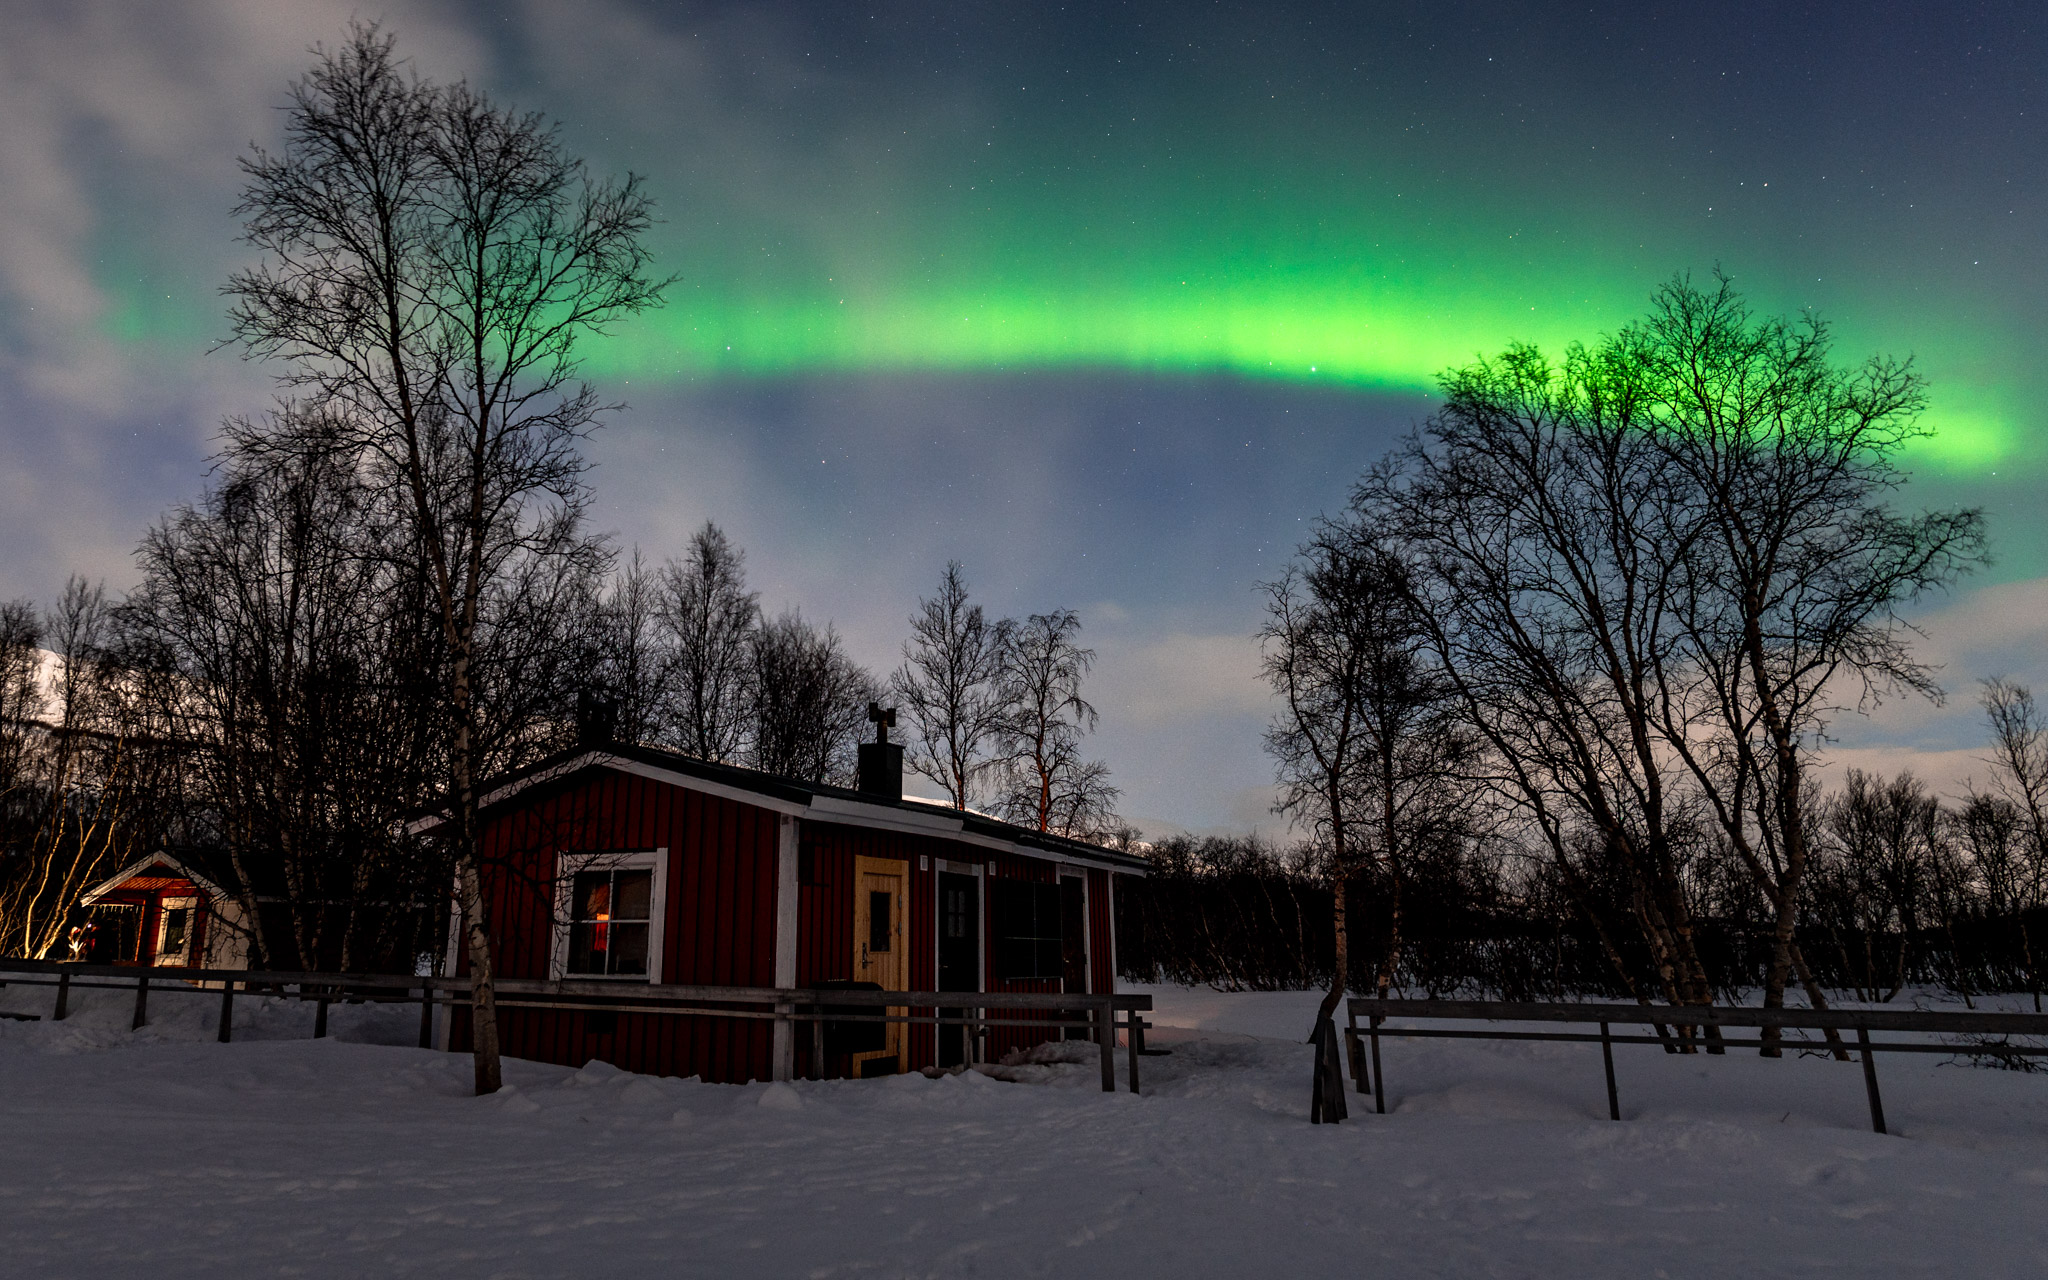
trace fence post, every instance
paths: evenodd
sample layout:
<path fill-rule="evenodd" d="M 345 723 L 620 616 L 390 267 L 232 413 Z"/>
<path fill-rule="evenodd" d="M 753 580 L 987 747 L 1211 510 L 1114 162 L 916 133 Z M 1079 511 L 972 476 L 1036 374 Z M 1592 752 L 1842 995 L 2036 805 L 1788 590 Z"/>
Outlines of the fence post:
<path fill-rule="evenodd" d="M 811 1043 L 810 1080 L 821 1081 L 825 1078 L 825 1024 L 822 1014 L 822 1006 L 814 1005 L 810 1007 L 813 1016 L 810 1023 L 811 1029 Z"/>
<path fill-rule="evenodd" d="M 145 968 L 138 977 L 138 989 L 131 1027 L 131 1031 L 139 1029 L 147 1024 L 147 999 L 149 975 Z"/>
<path fill-rule="evenodd" d="M 1128 1083 L 1129 1091 L 1134 1095 L 1140 1095 L 1140 1060 L 1144 1053 L 1144 1019 L 1140 1010 L 1133 1008 L 1127 1011 Z"/>
<path fill-rule="evenodd" d="M 68 971 L 60 972 L 55 1010 L 53 1016 L 53 1021 L 63 1021 L 67 1017 L 69 988 L 71 976 Z"/>
<path fill-rule="evenodd" d="M 1345 1033 L 1347 1057 L 1357 1093 L 1372 1094 L 1372 1086 L 1370 1075 L 1365 1066 L 1363 1045 L 1358 1030 L 1355 1010 L 1349 1009 L 1347 1001 L 1347 1028 Z"/>
<path fill-rule="evenodd" d="M 1386 1107 L 1384 1072 L 1381 1064 L 1379 1027 L 1383 1017 L 1378 1014 L 1372 1014 L 1369 1021 L 1369 1031 L 1371 1043 L 1371 1067 L 1375 1090 L 1376 1112 L 1384 1115 Z"/>
<path fill-rule="evenodd" d="M 1607 1093 L 1611 1120 L 1617 1121 L 1621 1119 L 1619 1112 L 1617 1087 L 1613 1060 L 1610 1024 L 1604 1021 L 1599 1024 L 1601 1032 L 1601 1043 L 1605 1072 Z"/>
<path fill-rule="evenodd" d="M 328 1008 L 329 1004 L 326 987 L 320 987 L 321 993 L 317 1001 L 314 1033 L 314 1038 L 325 1038 L 328 1030 Z"/>
<path fill-rule="evenodd" d="M 218 1024 L 217 1041 L 224 1044 L 231 1042 L 234 981 L 231 977 L 223 981 L 223 992 Z"/>
<path fill-rule="evenodd" d="M 1339 1059 L 1338 1038 L 1333 1019 L 1325 1015 L 1318 1018 L 1311 1040 L 1315 1052 L 1310 1119 L 1312 1124 L 1340 1123 L 1349 1116 L 1342 1089 L 1343 1066 Z"/>
<path fill-rule="evenodd" d="M 1869 1033 L 1866 1027 L 1858 1026 L 1857 1033 L 1870 1113 L 1874 1132 L 1884 1135 L 1888 1132 L 1882 1108 Z"/>
<path fill-rule="evenodd" d="M 775 1015 L 771 1040 L 772 1061 L 771 1074 L 773 1080 L 786 1082 L 794 1078 L 793 1062 L 794 1058 L 794 1024 L 791 1018 L 795 1006 L 787 1002 L 778 1002 L 772 1007 Z"/>
<path fill-rule="evenodd" d="M 431 1049 L 432 1043 L 434 1002 L 433 997 L 433 981 L 430 976 L 422 978 L 421 989 L 421 1014 L 419 1028 L 418 1048 Z"/>
<path fill-rule="evenodd" d="M 1114 1052 L 1114 1010 L 1111 998 L 1104 996 L 1094 1012 L 1100 1053 L 1101 1082 L 1103 1091 L 1112 1093 L 1116 1091 Z"/>

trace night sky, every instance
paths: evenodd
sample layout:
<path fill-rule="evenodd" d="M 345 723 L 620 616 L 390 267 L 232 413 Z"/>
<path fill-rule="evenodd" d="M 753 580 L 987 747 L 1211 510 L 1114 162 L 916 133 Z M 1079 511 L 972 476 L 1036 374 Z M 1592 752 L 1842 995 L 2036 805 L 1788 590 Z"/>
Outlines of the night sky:
<path fill-rule="evenodd" d="M 1920 770 L 1951 790 L 1982 765 L 1973 681 L 2001 673 L 2048 686 L 2048 361 L 2048 23 L 2036 5 L 1425 4 L 373 4 L 222 0 L 157 4 L 11 3 L 0 43 L 0 594 L 50 597 L 74 568 L 126 588 L 133 546 L 157 513 L 200 492 L 220 417 L 265 406 L 269 372 L 213 347 L 227 332 L 218 288 L 235 263 L 235 160 L 250 141 L 276 142 L 284 86 L 355 14 L 384 20 L 425 75 L 471 81 L 561 121 L 567 143 L 601 172 L 641 171 L 660 200 L 659 265 L 681 277 L 665 309 L 588 348 L 588 372 L 627 407 L 591 445 L 600 525 L 659 560 L 709 517 L 743 544 L 764 603 L 834 620 L 866 664 L 892 667 L 915 599 L 958 557 L 979 597 L 999 613 L 1078 607 L 1101 659 L 1090 691 L 1103 715 L 1097 743 L 1141 826 L 1276 830 L 1258 737 L 1270 708 L 1256 675 L 1257 582 L 1276 573 L 1309 518 L 1340 505 L 1353 476 L 1428 412 L 1436 372 L 1516 339 L 1557 347 L 1625 324 L 1672 273 L 1726 270 L 1759 308 L 1831 318 L 1842 355 L 1912 354 L 1932 383 L 1934 437 L 1911 454 L 1906 504 L 1969 503 L 1989 510 L 1998 563 L 1967 590 L 1916 613 L 1953 696 L 1946 708 L 1900 703 L 1840 725 L 1840 761 Z"/>

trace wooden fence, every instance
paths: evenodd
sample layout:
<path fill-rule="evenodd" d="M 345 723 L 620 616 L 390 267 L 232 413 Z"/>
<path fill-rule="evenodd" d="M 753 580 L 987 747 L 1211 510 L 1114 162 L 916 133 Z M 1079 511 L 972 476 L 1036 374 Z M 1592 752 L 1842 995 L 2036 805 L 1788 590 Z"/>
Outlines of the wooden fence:
<path fill-rule="evenodd" d="M 1119 1031 L 1126 1037 L 1128 1091 L 1139 1093 L 1149 994 L 1040 994 L 792 989 L 501 979 L 494 983 L 497 1003 L 501 1009 L 565 1009 L 769 1020 L 791 1027 L 809 1024 L 814 1078 L 818 1078 L 827 1024 L 888 1023 L 958 1027 L 966 1049 L 975 1033 L 991 1027 L 1028 1027 L 1054 1031 L 1085 1028 L 1100 1050 L 1102 1090 L 1116 1091 L 1115 1052 Z M 53 1020 L 64 1021 L 73 989 L 134 990 L 133 1029 L 147 1025 L 150 991 L 174 987 L 219 989 L 218 1041 L 231 1042 L 236 993 L 311 1002 L 315 1006 L 313 1037 L 325 1037 L 331 1003 L 390 1003 L 419 1005 L 419 1047 L 433 1047 L 435 1009 L 470 1004 L 469 978 L 95 965 L 0 959 L 0 984 L 54 986 Z"/>
<path fill-rule="evenodd" d="M 2048 1057 L 2048 1044 L 2014 1045 L 2011 1036 L 2048 1037 L 2048 1014 L 1925 1011 L 1897 1009 L 1775 1009 L 1717 1006 L 1665 1006 L 1355 998 L 1348 1001 L 1347 1055 L 1357 1091 L 1374 1097 L 1376 1112 L 1386 1112 L 1380 1043 L 1383 1036 L 1597 1043 L 1602 1047 L 1610 1119 L 1621 1119 L 1612 1047 L 1617 1044 L 1653 1044 L 1675 1053 L 1763 1047 L 1765 1029 L 1819 1031 L 1830 1036 L 1825 1040 L 1779 1039 L 1783 1049 L 1823 1051 L 1846 1058 L 1850 1050 L 1838 1033 L 1853 1031 L 1874 1131 L 1887 1132 L 1873 1055 L 1879 1051 L 1997 1056 L 2013 1058 Z M 1386 1026 L 1387 1019 L 1570 1024 L 1599 1027 L 1597 1032 Z M 1950 1037 L 1996 1036 L 1998 1041 L 1908 1040 L 1872 1041 L 1872 1032 Z M 1756 1028 L 1756 1038 L 1725 1036 L 1722 1028 Z M 1650 1027 L 1645 1034 L 1615 1034 L 1614 1025 Z M 1364 1044 L 1370 1042 L 1370 1068 Z"/>

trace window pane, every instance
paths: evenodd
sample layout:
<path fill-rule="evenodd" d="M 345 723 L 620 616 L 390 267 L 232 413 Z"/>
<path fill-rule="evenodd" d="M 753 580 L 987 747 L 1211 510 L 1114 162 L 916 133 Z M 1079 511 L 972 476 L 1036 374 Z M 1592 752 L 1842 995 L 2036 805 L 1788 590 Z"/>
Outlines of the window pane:
<path fill-rule="evenodd" d="M 1041 939 L 1036 940 L 1034 976 L 1043 979 L 1053 979 L 1062 977 L 1064 972 L 1061 945 L 1058 939 Z"/>
<path fill-rule="evenodd" d="M 649 924 L 640 923 L 610 925 L 609 974 L 644 976 L 648 971 Z"/>
<path fill-rule="evenodd" d="M 567 972 L 579 974 L 600 974 L 605 972 L 605 945 L 608 926 L 579 920 L 571 926 Z"/>
<path fill-rule="evenodd" d="M 166 953 L 176 953 L 183 949 L 187 932 L 188 908 L 167 909 L 165 914 L 164 935 L 162 950 Z"/>
<path fill-rule="evenodd" d="M 646 920 L 650 917 L 652 870 L 622 870 L 614 873 L 613 904 L 612 918 L 616 920 Z"/>
<path fill-rule="evenodd" d="M 653 870 L 645 868 L 576 871 L 571 881 L 570 926 L 566 974 L 644 976 L 650 971 L 649 942 L 651 933 Z"/>
<path fill-rule="evenodd" d="M 1061 977 L 1059 887 L 1055 884 L 997 880 L 990 885 L 997 977 L 1009 979 L 1046 979 Z"/>
<path fill-rule="evenodd" d="M 886 892 L 870 891 L 870 927 L 869 948 L 870 952 L 888 952 L 891 948 L 891 909 L 892 895 Z"/>
<path fill-rule="evenodd" d="M 992 932 L 998 940 L 1029 936 L 1031 929 L 1031 897 L 1028 886 L 1010 880 L 995 880 L 989 886 L 992 920 Z"/>
<path fill-rule="evenodd" d="M 610 917 L 611 889 L 611 873 L 607 871 L 586 871 L 575 874 L 572 901 L 572 917 L 577 920 L 592 920 Z"/>
<path fill-rule="evenodd" d="M 1004 979 L 1027 978 L 1033 976 L 1034 964 L 1029 941 L 1012 938 L 997 938 L 994 947 L 997 976 Z"/>

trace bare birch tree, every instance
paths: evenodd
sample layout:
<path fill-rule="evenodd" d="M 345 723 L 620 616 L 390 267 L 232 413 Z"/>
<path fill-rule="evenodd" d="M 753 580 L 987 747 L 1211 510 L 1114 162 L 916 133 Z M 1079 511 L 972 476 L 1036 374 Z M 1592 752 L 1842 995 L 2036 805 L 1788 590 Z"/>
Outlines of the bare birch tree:
<path fill-rule="evenodd" d="M 1848 702 L 1863 705 L 1899 690 L 1940 699 L 1931 669 L 1914 658 L 1899 609 L 1958 580 L 1984 559 L 1984 518 L 1974 509 L 1899 514 L 1890 503 L 1907 478 L 1896 466 L 1899 451 L 1928 430 L 1916 420 L 1925 402 L 1924 384 L 1905 361 L 1875 357 L 1854 368 L 1835 364 L 1828 327 L 1819 320 L 1753 316 L 1724 276 L 1709 290 L 1679 278 L 1656 293 L 1650 315 L 1603 346 L 1611 384 L 1638 409 L 1640 427 L 1671 463 L 1674 488 L 1661 502 L 1686 512 L 1665 527 L 1686 523 L 1666 605 L 1675 642 L 1657 652 L 1665 739 L 1690 770 L 1722 831 L 1774 911 L 1774 950 L 1763 993 L 1765 1007 L 1780 1007 L 1795 975 L 1816 1008 L 1827 1003 L 1796 945 L 1800 890 L 1809 857 L 1810 775 L 1831 718 Z M 1778 1031 L 1767 1029 L 1765 1054 L 1777 1054 Z"/>
<path fill-rule="evenodd" d="M 564 574 L 549 562 L 584 565 L 602 555 L 579 528 L 588 499 L 579 444 L 608 407 L 577 376 L 577 339 L 656 303 L 664 284 L 650 277 L 642 240 L 653 215 L 638 177 L 598 182 L 563 152 L 556 130 L 539 117 L 499 107 L 469 85 L 435 86 L 407 72 L 395 58 L 393 38 L 359 24 L 340 48 L 318 51 L 314 69 L 292 88 L 282 151 L 257 150 L 242 163 L 247 182 L 237 213 L 262 263 L 229 279 L 233 337 L 249 355 L 283 361 L 281 381 L 319 401 L 351 429 L 346 443 L 374 481 L 400 496 L 408 543 L 425 575 L 444 647 L 440 702 L 446 737 L 446 836 L 455 852 L 472 989 L 476 1091 L 500 1087 L 491 948 L 477 841 L 477 787 L 491 763 L 489 735 L 516 742 L 524 728 L 487 701 L 527 675 L 501 663 L 492 689 L 484 646 L 497 634 L 485 618 L 494 601 L 556 603 Z M 253 450 L 264 442 L 254 434 L 235 442 Z"/>
<path fill-rule="evenodd" d="M 978 795 L 984 775 L 997 763 L 994 748 L 1004 720 L 1002 678 L 1012 625 L 1006 620 L 989 622 L 980 605 L 971 605 L 961 563 L 948 563 L 935 596 L 919 600 L 919 611 L 911 617 L 912 638 L 903 645 L 904 662 L 891 677 L 891 689 L 912 730 L 908 761 L 914 770 L 939 785 L 954 808 L 967 809 Z"/>
<path fill-rule="evenodd" d="M 761 770 L 803 780 L 846 785 L 853 779 L 857 746 L 867 723 L 866 707 L 880 695 L 877 681 L 846 654 L 833 626 L 815 627 L 793 610 L 763 623 L 751 633 L 750 699 L 752 708 L 751 763 Z"/>
<path fill-rule="evenodd" d="M 1359 520 L 1321 521 L 1281 578 L 1265 587 L 1268 618 L 1260 633 L 1264 671 L 1282 709 L 1264 738 L 1281 786 L 1278 811 L 1291 814 L 1319 845 L 1332 893 L 1336 971 L 1317 1018 L 1330 1018 L 1348 984 L 1351 965 L 1350 892 L 1362 870 L 1377 863 L 1385 873 L 1391 917 L 1388 946 L 1376 965 L 1375 987 L 1384 994 L 1400 957 L 1402 888 L 1410 855 L 1436 825 L 1463 742 L 1449 715 L 1449 697 L 1430 654 L 1425 629 L 1415 609 L 1408 567 Z"/>
<path fill-rule="evenodd" d="M 2018 918 L 2025 962 L 2032 985 L 2036 1012 L 2041 1011 L 2040 966 L 2030 917 L 2044 906 L 2044 890 L 2048 890 L 2048 716 L 2044 716 L 2028 688 L 2003 679 L 1991 679 L 1982 685 L 1981 702 L 1993 734 L 1992 793 L 2021 818 L 2023 855 L 1998 879 L 2003 895 Z"/>
<path fill-rule="evenodd" d="M 1033 615 L 1012 629 L 1004 653 L 1000 698 L 1005 708 L 999 736 L 1003 758 L 1000 790 L 994 801 L 997 814 L 1014 823 L 1075 838 L 1095 839 L 1114 828 L 1117 790 L 1109 784 L 1107 765 L 1083 758 L 1082 736 L 1094 729 L 1098 721 L 1096 709 L 1081 696 L 1081 683 L 1094 663 L 1095 651 L 1079 646 L 1080 618 L 1072 609 Z"/>
<path fill-rule="evenodd" d="M 33 750 L 45 732 L 44 718 L 45 699 L 41 687 L 42 661 L 42 627 L 34 601 L 25 599 L 0 602 L 0 806 L 12 812 L 20 788 L 27 782 L 27 767 Z"/>
<path fill-rule="evenodd" d="M 707 521 L 692 537 L 685 555 L 669 562 L 661 573 L 659 615 L 675 649 L 669 743 L 687 755 L 718 762 L 737 760 L 748 736 L 750 704 L 748 695 L 752 635 L 759 621 L 758 597 L 745 587 L 744 555 L 715 524 Z"/>
<path fill-rule="evenodd" d="M 1680 871 L 1686 776 L 1662 741 L 1660 658 L 1672 644 L 1668 585 L 1691 531 L 1669 504 L 1671 465 L 1637 421 L 1627 396 L 1616 397 L 1600 353 L 1574 346 L 1559 366 L 1526 346 L 1445 376 L 1445 405 L 1394 462 L 1367 475 L 1355 500 L 1359 518 L 1397 538 L 1415 571 L 1417 598 L 1440 666 L 1494 764 L 1496 789 L 1541 840 L 1562 882 L 1604 935 L 1627 929 L 1647 944 L 1656 992 L 1671 1004 L 1708 1004 L 1712 997 Z M 1590 886 L 1605 864 L 1625 877 L 1626 925 L 1605 920 Z M 1641 999 L 1640 984 L 1611 949 L 1618 978 Z"/>
<path fill-rule="evenodd" d="M 222 458 L 219 482 L 195 505 L 177 508 L 147 533 L 138 556 L 144 579 L 118 612 L 139 692 L 168 737 L 187 747 L 183 782 L 191 803 L 206 813 L 232 875 L 222 877 L 241 905 L 240 928 L 254 966 L 311 969 L 405 962 L 424 944 L 421 900 L 447 885 L 448 866 L 401 833 L 403 822 L 429 800 L 442 742 L 433 714 L 440 631 L 430 620 L 425 581 L 394 543 L 400 528 L 342 450 L 331 447 L 334 427 L 323 415 L 287 408 L 266 422 L 264 451 Z"/>
<path fill-rule="evenodd" d="M 3 777 L 7 846 L 0 864 L 0 953 L 42 959 L 60 942 L 77 898 L 117 866 L 124 850 L 127 814 L 134 797 L 133 746 L 120 715 L 115 673 L 105 654 L 110 617 L 103 589 L 74 574 L 39 628 L 29 606 L 9 605 L 1 616 L 9 723 L 0 727 L 9 774 Z"/>
<path fill-rule="evenodd" d="M 1775 1008 L 1795 972 L 1817 1007 L 1826 999 L 1802 959 L 1795 934 L 1815 808 L 1808 781 L 1815 754 L 1844 698 L 1867 702 L 1900 689 L 1939 696 L 1927 669 L 1913 658 L 1900 607 L 1953 582 L 1983 557 L 1982 516 L 1971 510 L 1897 514 L 1897 452 L 1920 433 L 1921 382 L 1903 362 L 1875 359 L 1856 369 L 1834 365 L 1824 324 L 1753 318 L 1724 278 L 1710 291 L 1681 278 L 1658 292 L 1648 318 L 1593 347 L 1573 346 L 1558 365 L 1526 346 L 1445 376 L 1445 406 L 1395 464 L 1367 477 L 1358 501 L 1414 549 L 1441 662 L 1500 766 L 1503 785 L 1547 842 L 1566 886 L 1587 884 L 1574 849 L 1592 849 L 1631 880 L 1629 912 L 1651 953 L 1661 994 L 1676 1005 L 1711 1001 L 1683 869 L 1702 816 L 1714 825 L 1773 912 L 1774 949 L 1763 998 Z"/>
<path fill-rule="evenodd" d="M 608 584 L 583 603 L 580 628 L 584 693 L 603 699 L 609 711 L 609 735 L 629 743 L 655 743 L 670 737 L 680 656 L 663 622 L 663 589 L 660 574 L 646 565 L 637 546 Z"/>

